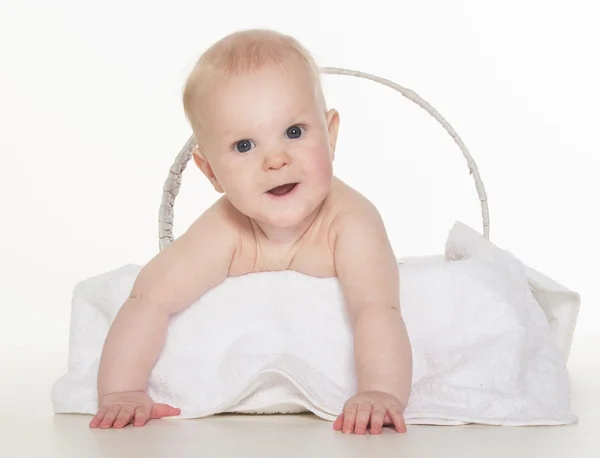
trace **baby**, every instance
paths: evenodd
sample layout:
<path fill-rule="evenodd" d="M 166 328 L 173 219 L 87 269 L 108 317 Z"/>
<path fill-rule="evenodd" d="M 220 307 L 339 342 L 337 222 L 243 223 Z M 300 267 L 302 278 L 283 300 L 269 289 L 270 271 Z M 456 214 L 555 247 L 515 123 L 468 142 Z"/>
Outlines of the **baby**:
<path fill-rule="evenodd" d="M 221 39 L 204 53 L 188 77 L 183 96 L 185 112 L 197 142 L 192 155 L 197 166 L 222 196 L 191 225 L 183 235 L 143 266 L 130 295 L 118 313 L 107 336 L 100 363 L 98 381 L 99 410 L 89 425 L 94 428 L 121 428 L 127 425 L 142 426 L 149 420 L 181 414 L 179 408 L 154 402 L 147 393 L 147 381 L 164 345 L 170 318 L 229 277 L 255 272 L 293 270 L 316 277 L 338 277 L 353 327 L 357 391 L 347 402 L 333 426 L 336 431 L 359 434 L 380 434 L 384 425 L 393 425 L 398 433 L 407 431 L 403 416 L 410 392 L 412 376 L 412 353 L 399 302 L 399 269 L 380 215 L 371 202 L 333 175 L 332 170 L 340 119 L 337 110 L 327 109 L 320 82 L 320 71 L 310 54 L 294 38 L 270 30 L 243 30 Z"/>

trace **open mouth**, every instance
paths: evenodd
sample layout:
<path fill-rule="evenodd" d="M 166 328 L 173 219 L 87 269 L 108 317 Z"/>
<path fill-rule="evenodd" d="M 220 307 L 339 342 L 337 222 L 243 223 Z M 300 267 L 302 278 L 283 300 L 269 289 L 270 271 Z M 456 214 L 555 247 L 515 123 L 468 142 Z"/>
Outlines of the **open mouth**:
<path fill-rule="evenodd" d="M 287 184 L 281 185 L 274 188 L 273 188 L 267 192 L 270 194 L 276 196 L 282 196 L 286 195 L 290 193 L 297 187 L 298 183 L 289 183 Z"/>

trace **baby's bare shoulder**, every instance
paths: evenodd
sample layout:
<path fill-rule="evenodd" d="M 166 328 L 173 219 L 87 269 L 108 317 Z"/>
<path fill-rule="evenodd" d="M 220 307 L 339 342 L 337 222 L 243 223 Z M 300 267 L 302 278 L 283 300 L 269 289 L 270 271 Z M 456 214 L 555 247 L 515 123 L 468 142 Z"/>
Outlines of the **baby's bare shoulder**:
<path fill-rule="evenodd" d="M 246 219 L 230 202 L 226 197 L 222 197 L 207 209 L 194 221 L 185 234 L 188 239 L 193 240 L 203 238 L 231 238 L 232 241 L 236 241 L 240 236 L 241 229 L 247 224 Z"/>
<path fill-rule="evenodd" d="M 357 221 L 361 221 L 367 223 L 371 220 L 376 220 L 381 217 L 375 205 L 366 197 L 358 191 L 342 181 L 336 178 L 334 184 L 330 206 L 330 211 L 332 215 L 332 233 L 334 234 L 340 231 L 346 225 Z"/>
<path fill-rule="evenodd" d="M 237 217 L 225 201 L 221 199 L 201 214 L 181 236 L 176 239 L 146 264 L 137 278 L 132 293 L 132 297 L 144 297 L 146 301 L 172 314 L 181 310 L 210 289 L 223 281 L 228 275 L 237 247 L 237 236 L 235 228 Z"/>

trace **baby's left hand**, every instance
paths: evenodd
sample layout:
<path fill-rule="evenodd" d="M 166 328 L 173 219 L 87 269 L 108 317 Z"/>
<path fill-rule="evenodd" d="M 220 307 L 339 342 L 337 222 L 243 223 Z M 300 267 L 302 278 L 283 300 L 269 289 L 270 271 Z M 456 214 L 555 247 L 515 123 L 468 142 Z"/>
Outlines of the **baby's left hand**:
<path fill-rule="evenodd" d="M 345 433 L 365 434 L 368 425 L 370 424 L 370 434 L 380 434 L 384 424 L 393 424 L 399 433 L 406 433 L 406 425 L 403 416 L 404 407 L 396 397 L 388 393 L 376 391 L 359 393 L 349 399 L 344 406 L 343 412 L 337 418 L 333 426 L 336 431 L 341 431 Z"/>

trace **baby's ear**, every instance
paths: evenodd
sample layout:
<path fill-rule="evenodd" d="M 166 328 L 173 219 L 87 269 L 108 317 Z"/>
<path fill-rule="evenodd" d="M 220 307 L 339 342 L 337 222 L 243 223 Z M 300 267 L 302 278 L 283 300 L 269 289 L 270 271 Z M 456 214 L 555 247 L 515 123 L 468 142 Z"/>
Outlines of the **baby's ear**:
<path fill-rule="evenodd" d="M 333 161 L 335 157 L 335 152 L 337 141 L 339 127 L 340 117 L 338 111 L 334 109 L 330 109 L 326 114 L 326 118 L 327 126 L 329 134 L 329 139 L 331 155 Z"/>
<path fill-rule="evenodd" d="M 206 159 L 202 153 L 199 149 L 198 145 L 197 145 L 192 148 L 192 156 L 194 161 L 196 165 L 200 170 L 204 172 L 203 167 L 203 163 L 207 162 Z"/>
<path fill-rule="evenodd" d="M 199 149 L 197 145 L 192 149 L 193 158 L 196 165 L 209 180 L 212 184 L 215 190 L 220 193 L 224 193 L 224 190 L 218 181 L 210 164 L 206 158 Z"/>

